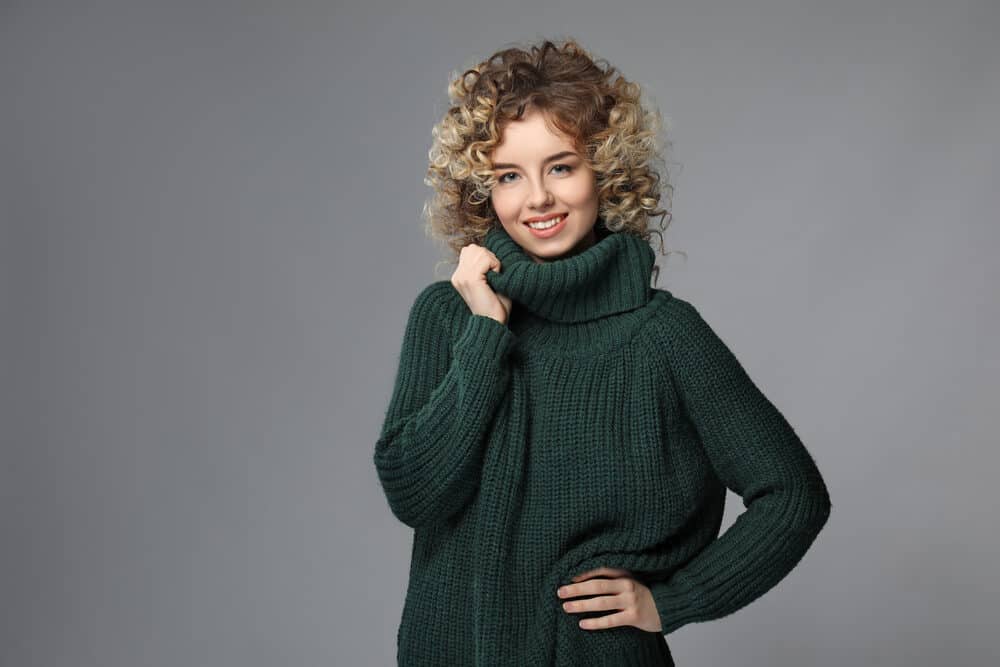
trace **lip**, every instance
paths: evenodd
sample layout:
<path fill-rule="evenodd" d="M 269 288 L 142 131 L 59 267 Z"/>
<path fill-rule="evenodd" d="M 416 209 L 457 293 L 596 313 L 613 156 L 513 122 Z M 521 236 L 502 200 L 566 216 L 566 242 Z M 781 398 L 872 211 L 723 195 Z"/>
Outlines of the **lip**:
<path fill-rule="evenodd" d="M 526 224 L 532 222 L 541 222 L 553 218 L 567 215 L 567 212 L 559 212 L 555 213 L 542 216 L 538 216 L 524 220 L 523 222 Z"/>
<path fill-rule="evenodd" d="M 566 226 L 568 219 L 568 214 L 563 214 L 562 220 L 556 225 L 550 228 L 542 230 L 536 230 L 525 224 L 526 228 L 537 238 L 549 238 L 559 233 Z"/>

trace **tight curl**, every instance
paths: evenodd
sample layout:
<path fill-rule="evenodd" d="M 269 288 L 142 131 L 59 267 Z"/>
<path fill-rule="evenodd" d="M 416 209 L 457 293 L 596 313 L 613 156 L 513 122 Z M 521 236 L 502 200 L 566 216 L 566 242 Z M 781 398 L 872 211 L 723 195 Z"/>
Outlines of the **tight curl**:
<path fill-rule="evenodd" d="M 634 233 L 647 241 L 656 233 L 663 251 L 663 233 L 673 217 L 668 207 L 660 208 L 661 196 L 669 203 L 673 192 L 661 152 L 671 144 L 662 136 L 663 124 L 659 111 L 646 108 L 641 99 L 641 86 L 624 78 L 604 59 L 594 59 L 572 38 L 557 43 L 547 40 L 527 48 L 504 48 L 451 80 L 448 89 L 451 106 L 432 130 L 433 140 L 425 182 L 434 192 L 424 205 L 423 214 L 427 233 L 451 248 L 450 262 L 456 262 L 462 247 L 472 242 L 480 245 L 488 230 L 499 223 L 489 198 L 496 183 L 491 157 L 507 124 L 524 116 L 532 108 L 542 111 L 553 126 L 573 140 L 581 157 L 596 174 L 600 215 L 609 231 Z"/>

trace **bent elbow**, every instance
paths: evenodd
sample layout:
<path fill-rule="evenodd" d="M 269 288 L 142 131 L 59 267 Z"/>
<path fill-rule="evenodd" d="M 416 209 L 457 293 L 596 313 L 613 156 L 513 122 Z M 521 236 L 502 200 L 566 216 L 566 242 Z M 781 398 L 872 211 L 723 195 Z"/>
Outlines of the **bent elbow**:
<path fill-rule="evenodd" d="M 792 512 L 790 513 L 792 528 L 797 532 L 807 537 L 810 542 L 821 531 L 828 521 L 832 506 L 828 490 L 822 479 L 816 475 L 804 483 L 797 484 L 790 488 L 794 489 L 790 494 Z"/>

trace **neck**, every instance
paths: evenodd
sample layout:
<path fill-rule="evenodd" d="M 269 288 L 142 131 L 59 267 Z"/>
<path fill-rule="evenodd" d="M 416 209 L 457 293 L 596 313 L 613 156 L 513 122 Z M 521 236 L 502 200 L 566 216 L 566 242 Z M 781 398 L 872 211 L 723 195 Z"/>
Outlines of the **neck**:
<path fill-rule="evenodd" d="M 487 271 L 487 283 L 496 291 L 510 296 L 520 307 L 546 320 L 554 322 L 584 322 L 636 309 L 645 305 L 652 296 L 651 271 L 656 256 L 647 241 L 637 235 L 625 232 L 608 232 L 603 228 L 595 232 L 588 245 L 575 249 L 574 253 L 540 263 L 514 241 L 500 225 L 495 225 L 485 236 L 483 244 L 497 256 L 501 263 L 501 272 Z"/>
<path fill-rule="evenodd" d="M 543 258 L 527 251 L 526 253 L 534 262 L 539 264 L 567 258 L 574 256 L 596 244 L 597 238 L 596 231 L 592 228 L 587 234 L 565 254 L 555 258 Z"/>

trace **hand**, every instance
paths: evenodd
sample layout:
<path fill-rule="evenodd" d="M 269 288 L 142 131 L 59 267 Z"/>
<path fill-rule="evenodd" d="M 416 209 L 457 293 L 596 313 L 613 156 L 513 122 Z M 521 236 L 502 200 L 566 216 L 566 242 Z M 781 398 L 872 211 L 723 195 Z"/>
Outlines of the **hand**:
<path fill-rule="evenodd" d="M 512 299 L 505 295 L 494 292 L 485 279 L 488 270 L 501 271 L 501 261 L 488 249 L 470 242 L 461 249 L 458 265 L 451 278 L 451 282 L 473 313 L 488 316 L 503 324 L 507 322 L 512 306 Z"/>
<path fill-rule="evenodd" d="M 575 583 L 562 587 L 556 594 L 561 598 L 570 598 L 583 595 L 604 594 L 590 599 L 564 602 L 563 609 L 568 612 L 579 612 L 612 609 L 620 612 L 597 617 L 582 619 L 578 625 L 585 629 L 602 629 L 618 626 L 633 626 L 649 632 L 661 632 L 662 626 L 652 593 L 648 587 L 633 577 L 629 571 L 617 568 L 601 567 L 572 577 Z M 609 579 L 593 578 L 600 575 L 613 577 Z"/>

